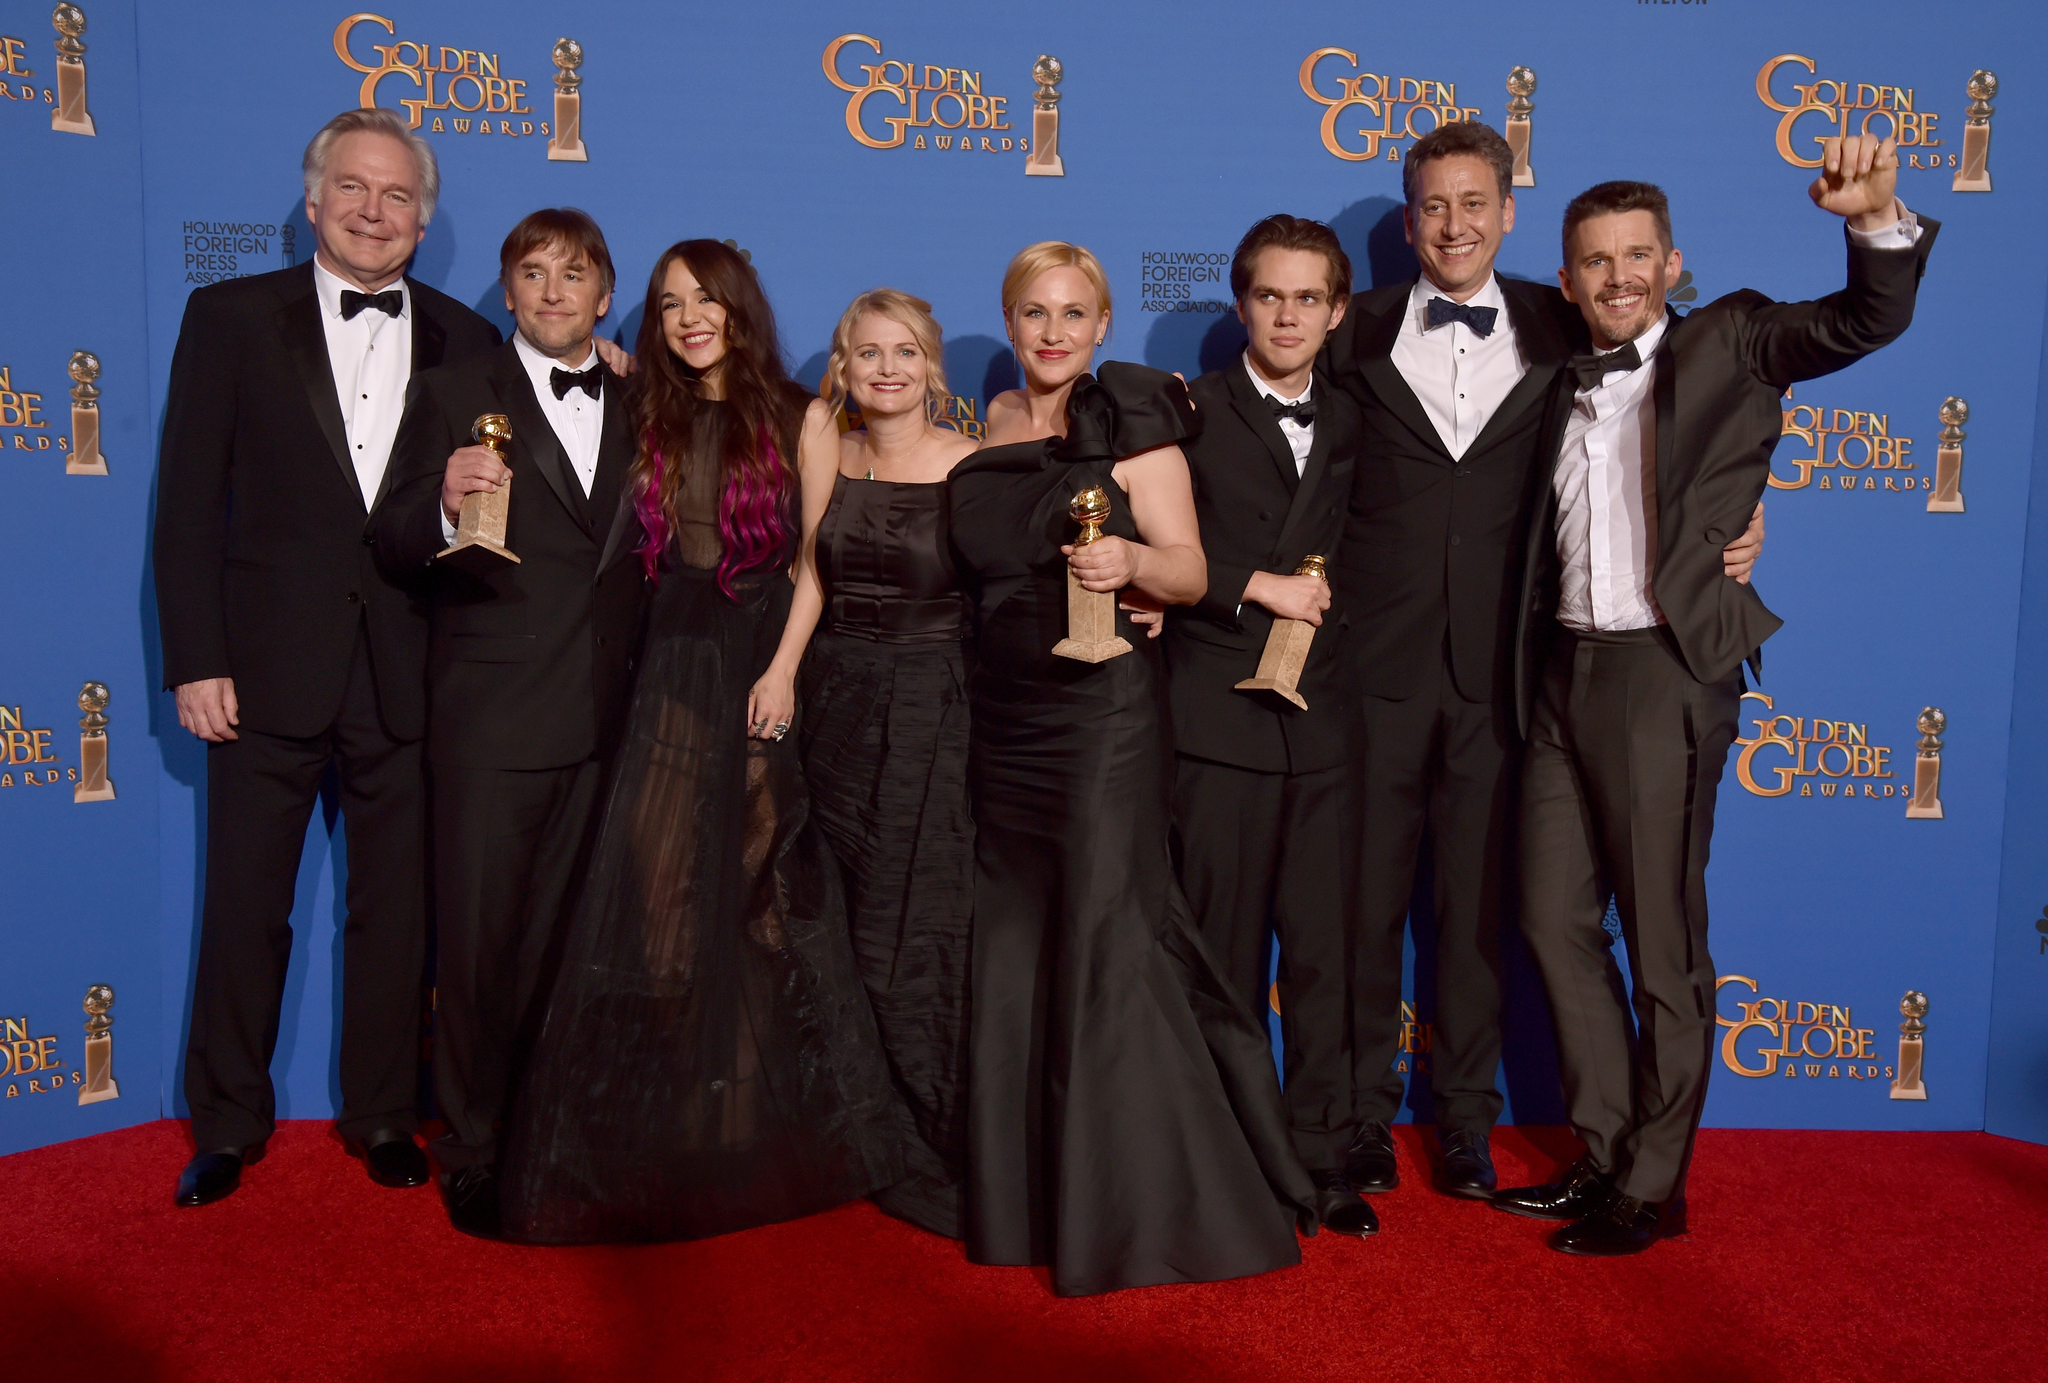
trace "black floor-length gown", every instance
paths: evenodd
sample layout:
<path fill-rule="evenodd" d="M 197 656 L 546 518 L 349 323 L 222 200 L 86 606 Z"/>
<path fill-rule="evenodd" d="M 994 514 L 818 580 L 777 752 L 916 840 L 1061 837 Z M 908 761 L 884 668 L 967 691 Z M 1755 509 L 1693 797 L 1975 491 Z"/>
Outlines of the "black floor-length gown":
<path fill-rule="evenodd" d="M 841 864 L 856 962 L 870 998 L 894 1087 L 907 1176 L 874 1197 L 884 1209 L 936 1233 L 960 1238 L 965 1184 L 965 1070 L 973 837 L 967 790 L 969 613 L 952 567 L 945 483 L 900 483 L 840 477 L 817 534 L 817 561 L 826 596 L 825 616 L 806 656 L 802 677 L 803 755 L 814 815 Z"/>
<path fill-rule="evenodd" d="M 745 736 L 747 695 L 774 655 L 794 593 L 785 561 L 738 577 L 736 602 L 718 589 L 721 404 L 706 404 L 693 445 L 679 526 L 654 597 L 628 725 L 587 880 L 566 939 L 559 973 L 525 1071 L 502 1166 L 501 1205 L 508 1236 L 536 1243 L 692 1239 L 798 1217 L 886 1188 L 902 1176 L 890 1085 L 849 942 L 837 868 L 823 835 L 811 824 L 796 735 L 775 743 Z M 795 503 L 785 516 L 794 552 Z"/>
<path fill-rule="evenodd" d="M 1099 484 L 1114 504 L 1104 532 L 1136 539 L 1128 500 L 1110 474 L 1116 458 L 1186 438 L 1197 426 L 1184 388 L 1170 374 L 1112 362 L 1072 391 L 1067 437 L 986 449 L 965 460 L 950 479 L 954 547 L 979 616 L 970 770 L 977 835 L 970 1022 L 968 1255 L 981 1264 L 1050 1264 L 1055 1291 L 1072 1296 L 1150 1284 L 1238 1277 L 1298 1263 L 1297 1223 L 1313 1231 L 1313 1188 L 1292 1149 L 1267 1033 L 1227 985 L 1196 932 L 1170 866 L 1168 832 L 1171 765 L 1158 647 L 1120 613 L 1117 626 L 1134 651 L 1095 665 L 1052 655 L 1067 628 L 1066 564 L 1058 549 L 1077 533 L 1067 508 L 1074 493 Z"/>

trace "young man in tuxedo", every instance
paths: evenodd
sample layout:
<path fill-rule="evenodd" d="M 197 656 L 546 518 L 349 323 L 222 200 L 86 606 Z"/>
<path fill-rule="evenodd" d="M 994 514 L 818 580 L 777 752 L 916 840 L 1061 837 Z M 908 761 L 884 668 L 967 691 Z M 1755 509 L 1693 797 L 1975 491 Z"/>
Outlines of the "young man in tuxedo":
<path fill-rule="evenodd" d="M 609 308 L 614 269 L 603 236 L 589 216 L 571 208 L 534 212 L 514 227 L 501 248 L 501 281 L 518 333 L 501 349 L 422 376 L 416 383 L 394 448 L 392 493 L 372 524 L 379 558 L 396 578 L 418 582 L 431 601 L 427 756 L 430 765 L 438 953 L 434 1091 L 448 1131 L 434 1144 L 451 1221 L 466 1233 L 497 1234 L 496 1134 L 511 1093 L 522 1030 L 542 992 L 546 960 L 584 867 L 605 762 L 619 737 L 627 708 L 645 591 L 627 479 L 634 452 L 630 407 L 593 346 L 594 327 Z M 507 546 L 520 561 L 475 556 L 452 563 L 436 558 L 454 540 L 463 498 L 510 481 Z M 513 431 L 505 458 L 472 441 L 474 424 L 484 414 L 504 414 Z"/>
<path fill-rule="evenodd" d="M 1342 868 L 1351 694 L 1339 675 L 1338 631 L 1327 618 L 1332 591 L 1322 576 L 1293 574 L 1307 555 L 1332 556 L 1356 459 L 1357 406 L 1314 378 L 1315 359 L 1350 298 L 1351 266 L 1335 235 L 1320 222 L 1276 214 L 1251 227 L 1233 254 L 1230 283 L 1250 341 L 1241 359 L 1195 380 L 1189 391 L 1205 418 L 1202 434 L 1185 445 L 1208 568 L 1208 592 L 1198 604 L 1169 611 L 1165 633 L 1176 756 L 1173 825 L 1179 875 L 1202 932 L 1243 1002 L 1256 1014 L 1266 1006 L 1266 937 L 1278 933 L 1286 1095 L 1296 1148 L 1315 1179 L 1323 1224 L 1339 1232 L 1364 1235 L 1378 1231 L 1376 1214 L 1343 1176 L 1352 1130 L 1347 961 Z M 1319 628 L 1296 686 L 1305 709 L 1267 690 L 1236 689 L 1254 674 L 1275 619 L 1302 621 Z"/>
<path fill-rule="evenodd" d="M 497 332 L 469 308 L 403 274 L 434 213 L 440 180 L 432 148 L 389 110 L 345 111 L 316 133 L 303 158 L 306 212 L 317 241 L 311 264 L 203 287 L 190 294 L 173 362 L 160 456 L 153 562 L 167 686 L 174 691 L 180 725 L 207 742 L 205 897 L 184 1082 L 197 1154 L 179 1177 L 175 1203 L 193 1207 L 230 1195 L 275 1128 L 270 1074 L 291 942 L 290 913 L 309 814 L 329 765 L 337 769 L 348 854 L 341 1014 L 339 1131 L 384 1186 L 424 1185 L 429 1168 L 414 1139 L 419 1015 L 427 927 L 423 772 L 425 612 L 374 565 L 365 522 L 389 488 L 389 456 L 411 376 L 497 345 Z"/>
<path fill-rule="evenodd" d="M 1405 232 L 1421 266 L 1419 278 L 1358 294 L 1324 357 L 1328 377 L 1361 405 L 1364 432 L 1332 582 L 1346 597 L 1348 685 L 1358 688 L 1353 1040 L 1357 1133 L 1347 1165 L 1351 1181 L 1368 1191 L 1391 1190 L 1399 1181 L 1390 1128 L 1405 1091 L 1393 1063 L 1399 1047 L 1403 938 L 1425 826 L 1433 840 L 1436 979 L 1432 1081 L 1441 1155 L 1435 1182 L 1447 1194 L 1485 1200 L 1496 1190 L 1488 1137 L 1500 1110 L 1500 936 L 1512 875 L 1517 737 L 1513 649 L 1539 457 L 1552 456 L 1565 419 L 1554 386 L 1569 357 L 1576 316 L 1554 288 L 1496 275 L 1493 261 L 1515 221 L 1511 151 L 1498 133 L 1478 122 L 1449 123 L 1416 140 L 1403 167 Z M 1760 542 L 1760 527 L 1730 545 L 1730 571 L 1745 574 Z"/>
<path fill-rule="evenodd" d="M 1847 221 L 1848 286 L 1816 302 L 1778 304 L 1745 289 L 1681 316 L 1666 309 L 1666 291 L 1681 269 L 1664 193 L 1647 183 L 1608 182 L 1579 195 L 1565 211 L 1562 288 L 1581 313 L 1594 351 L 1574 357 L 1560 393 L 1570 404 L 1564 435 L 1545 466 L 1541 518 L 1530 548 L 1527 647 L 1537 675 L 1522 789 L 1522 924 L 1551 998 L 1570 1121 L 1588 1148 L 1558 1183 L 1501 1192 L 1494 1203 L 1517 1214 L 1572 1221 L 1550 1241 L 1563 1252 L 1603 1256 L 1637 1252 L 1686 1228 L 1684 1184 L 1711 1068 L 1716 1025 L 1705 884 L 1718 783 L 1736 730 L 1744 659 L 1760 664 L 1760 644 L 1781 625 L 1750 586 L 1725 576 L 1719 549 L 1764 491 L 1788 386 L 1845 368 L 1906 330 L 1938 223 L 1911 215 L 1895 197 L 1898 161 L 1891 139 L 1830 139 L 1811 199 Z M 1610 894 L 1620 915 L 1632 983 L 1627 1000 L 1602 921 Z"/>

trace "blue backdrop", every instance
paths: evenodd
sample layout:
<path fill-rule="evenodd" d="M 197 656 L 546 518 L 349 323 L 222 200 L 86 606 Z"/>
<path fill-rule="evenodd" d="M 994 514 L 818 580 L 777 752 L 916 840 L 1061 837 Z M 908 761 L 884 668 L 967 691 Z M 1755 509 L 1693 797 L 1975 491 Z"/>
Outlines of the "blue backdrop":
<path fill-rule="evenodd" d="M 1706 1117 L 1721 1125 L 1992 1129 L 2048 1140 L 2048 804 L 2048 491 L 2048 441 L 2037 436 L 2048 269 L 2027 241 L 2044 214 L 2041 26 L 2014 0 L 1927 13 L 1916 5 L 1546 0 L 1405 12 L 1334 4 L 1006 8 L 790 3 L 774 10 L 670 5 L 417 4 L 319 7 L 92 0 L 83 37 L 93 135 L 59 130 L 58 35 L 42 0 L 0 0 L 0 138 L 17 188 L 0 233 L 13 272 L 0 346 L 0 439 L 16 505 L 0 562 L 15 593 L 0 704 L 0 826 L 10 847 L 0 922 L 0 1152 L 183 1111 L 177 1091 L 194 953 L 204 759 L 162 695 L 147 555 L 155 440 L 181 307 L 196 284 L 283 267 L 311 254 L 297 174 L 304 141 L 334 111 L 366 100 L 412 113 L 440 153 L 444 194 L 413 272 L 501 321 L 495 249 L 515 219 L 539 205 L 582 205 L 604 225 L 623 278 L 608 329 L 632 336 L 646 267 L 681 236 L 729 237 L 751 253 L 776 305 L 794 367 L 815 379 L 836 315 L 854 293 L 885 282 L 929 297 L 945 326 L 958 423 L 976 431 L 988 397 L 1013 382 L 996 293 L 1003 264 L 1022 243 L 1055 236 L 1089 244 L 1110 269 L 1117 311 L 1106 354 L 1194 374 L 1235 354 L 1226 257 L 1247 224 L 1276 209 L 1328 219 L 1350 247 L 1362 286 L 1413 272 L 1399 228 L 1401 154 L 1442 117 L 1505 121 L 1510 68 L 1534 70 L 1531 167 L 1500 268 L 1552 280 L 1563 204 L 1588 183 L 1628 175 L 1667 186 L 1694 303 L 1746 286 L 1786 299 L 1830 292 L 1843 279 L 1842 231 L 1804 198 L 1817 136 L 1834 128 L 1902 133 L 1907 204 L 1944 222 L 1912 332 L 1889 350 L 1788 398 L 1759 590 L 1785 619 L 1724 788 L 1711 879 L 1725 1046 Z M 338 826 L 317 814 L 304 857 L 290 988 L 276 1066 L 282 1117 L 325 1116 L 334 1103 Z M 1523 1121 L 1560 1120 L 1545 1014 L 1524 966 L 1514 987 L 1507 1089 Z M 107 476 L 67 475 L 71 356 L 97 354 Z M 113 801 L 73 802 L 79 689 L 108 685 Z M 80 1105 L 85 992 L 111 984 L 117 1098 Z M 549 160 L 557 38 L 581 43 L 583 162 Z M 1955 190 L 1973 70 L 1996 72 L 1989 193 Z M 1060 57 L 1059 177 L 1026 176 L 1038 55 Z M 1926 1100 L 1891 1099 L 1902 994 L 1927 995 Z M 1961 512 L 1929 512 L 1945 398 L 1965 400 Z M 1937 820 L 1905 816 L 1924 707 L 1945 712 Z M 1427 1004 L 1408 1064 L 1427 1067 Z"/>

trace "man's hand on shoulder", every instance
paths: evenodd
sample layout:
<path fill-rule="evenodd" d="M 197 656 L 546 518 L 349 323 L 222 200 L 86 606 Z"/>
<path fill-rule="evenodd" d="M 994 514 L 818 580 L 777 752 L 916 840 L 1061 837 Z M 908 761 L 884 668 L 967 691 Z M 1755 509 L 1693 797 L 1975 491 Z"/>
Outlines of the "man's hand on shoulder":
<path fill-rule="evenodd" d="M 232 678 L 213 678 L 177 685 L 174 691 L 179 723 L 190 732 L 208 742 L 224 742 L 239 739 L 234 727 L 239 724 L 239 707 Z"/>
<path fill-rule="evenodd" d="M 1809 187 L 1809 195 L 1819 207 L 1847 219 L 1854 229 L 1865 232 L 1880 231 L 1897 220 L 1896 185 L 1899 165 L 1895 139 L 1861 135 L 1823 138 L 1822 172 Z"/>

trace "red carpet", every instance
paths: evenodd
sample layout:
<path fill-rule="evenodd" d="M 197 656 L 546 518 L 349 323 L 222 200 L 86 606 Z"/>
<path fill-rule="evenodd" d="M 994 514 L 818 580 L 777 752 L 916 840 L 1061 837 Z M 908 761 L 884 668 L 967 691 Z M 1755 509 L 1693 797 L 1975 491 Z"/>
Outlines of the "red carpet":
<path fill-rule="evenodd" d="M 1692 1236 L 1626 1261 L 1571 1260 L 1543 1248 L 1544 1226 L 1431 1194 L 1416 1173 L 1419 1134 L 1401 1129 L 1404 1188 L 1375 1202 L 1388 1228 L 1376 1240 L 1308 1240 L 1301 1268 L 1239 1283 L 1158 1288 L 1075 1302 L 1053 1299 L 1039 1273 L 971 1267 L 958 1249 L 857 1204 L 814 1219 L 697 1244 L 625 1249 L 537 1250 L 470 1241 L 449 1231 L 433 1192 L 377 1189 L 321 1123 L 288 1124 L 234 1198 L 200 1210 L 175 1210 L 169 1190 L 189 1148 L 183 1126 L 168 1121 L 0 1159 L 0 1379 L 24 1380 L 408 1380 L 491 1383 L 626 1376 L 658 1379 L 1059 1380 L 1586 1379 L 1757 1381 L 2032 1379 L 2047 1376 L 2048 1150 L 1980 1134 L 1706 1131 L 1693 1176 Z M 1495 1148 L 1504 1180 L 1549 1173 L 1569 1143 L 1555 1132 L 1502 1130 Z"/>

